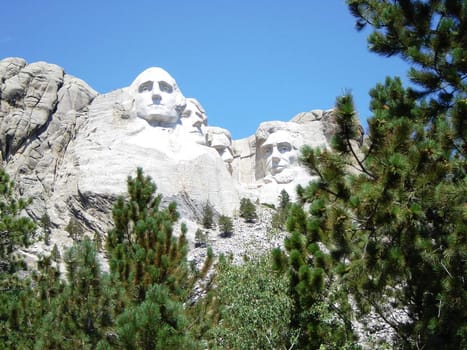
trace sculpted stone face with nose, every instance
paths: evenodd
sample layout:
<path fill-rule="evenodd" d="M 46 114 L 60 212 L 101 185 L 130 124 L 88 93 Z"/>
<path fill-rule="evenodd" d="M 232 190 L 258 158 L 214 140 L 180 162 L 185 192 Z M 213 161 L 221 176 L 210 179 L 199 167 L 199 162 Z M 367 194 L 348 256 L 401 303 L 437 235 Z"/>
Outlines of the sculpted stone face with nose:
<path fill-rule="evenodd" d="M 173 77 L 160 67 L 153 67 L 142 72 L 134 81 L 131 85 L 129 91 L 134 100 L 133 109 L 137 116 L 148 121 L 153 126 L 173 127 L 177 124 L 186 105 L 186 101 L 183 95 L 179 89 Z"/>
<path fill-rule="evenodd" d="M 231 136 L 229 131 L 225 129 L 217 127 L 208 127 L 207 132 L 207 143 L 209 147 L 216 149 L 218 153 L 226 164 L 229 165 L 233 160 L 232 141 Z"/>
<path fill-rule="evenodd" d="M 202 106 L 196 99 L 192 98 L 187 98 L 186 100 L 187 104 L 186 107 L 182 113 L 180 121 L 181 123 L 181 127 L 183 132 L 188 134 L 189 137 L 197 143 L 202 145 L 206 145 L 206 135 L 207 117 L 205 112 Z"/>
<path fill-rule="evenodd" d="M 269 135 L 265 142 L 261 145 L 261 152 L 263 157 L 265 168 L 265 173 L 274 176 L 295 165 L 298 157 L 297 151 L 290 142 L 291 136 L 287 131 L 280 130 Z"/>

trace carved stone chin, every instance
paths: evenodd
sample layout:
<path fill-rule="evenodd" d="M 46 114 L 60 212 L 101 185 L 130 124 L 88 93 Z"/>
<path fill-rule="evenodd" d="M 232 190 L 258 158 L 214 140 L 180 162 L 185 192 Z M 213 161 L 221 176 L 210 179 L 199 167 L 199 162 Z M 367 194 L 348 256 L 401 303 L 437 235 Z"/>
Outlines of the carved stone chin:
<path fill-rule="evenodd" d="M 287 184 L 292 182 L 296 178 L 298 170 L 297 167 L 293 167 L 295 168 L 291 168 L 285 169 L 279 173 L 277 173 L 273 175 L 269 175 L 264 178 L 264 182 L 267 183 L 271 182 L 275 182 L 278 184 Z"/>

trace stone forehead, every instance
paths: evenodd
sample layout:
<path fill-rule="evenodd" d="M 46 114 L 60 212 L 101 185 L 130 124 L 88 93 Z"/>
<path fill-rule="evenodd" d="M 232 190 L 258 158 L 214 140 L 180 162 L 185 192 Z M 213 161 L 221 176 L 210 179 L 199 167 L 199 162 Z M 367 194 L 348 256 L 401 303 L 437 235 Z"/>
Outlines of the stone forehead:
<path fill-rule="evenodd" d="M 287 142 L 291 144 L 293 144 L 291 136 L 289 132 L 285 130 L 278 130 L 275 132 L 270 134 L 268 138 L 261 144 L 264 145 L 273 145 L 282 142 Z"/>
<path fill-rule="evenodd" d="M 187 105 L 188 104 L 190 104 L 195 106 L 201 113 L 205 115 L 206 113 L 204 109 L 198 100 L 194 98 L 186 98 Z"/>
<path fill-rule="evenodd" d="M 229 131 L 226 129 L 219 127 L 211 126 L 207 128 L 207 133 L 213 135 L 219 135 L 219 134 L 227 136 L 230 140 L 231 139 L 231 135 Z"/>
<path fill-rule="evenodd" d="M 282 134 L 289 134 L 289 138 L 288 141 L 293 145 L 298 148 L 302 146 L 303 142 L 302 141 L 303 137 L 300 131 L 300 127 L 298 124 L 291 122 L 273 121 L 271 122 L 265 122 L 261 123 L 255 134 L 257 144 L 262 145 L 270 135 L 276 133 L 280 132 Z"/>
<path fill-rule="evenodd" d="M 130 86 L 132 90 L 136 90 L 140 84 L 144 82 L 149 80 L 154 81 L 164 81 L 168 83 L 178 90 L 178 88 L 175 80 L 168 72 L 163 69 L 159 67 L 152 67 L 145 70 L 138 75 Z"/>
<path fill-rule="evenodd" d="M 217 127 L 211 126 L 213 127 L 208 127 L 206 130 L 208 145 L 214 146 L 217 145 L 221 146 L 230 147 L 232 142 L 231 135 L 229 131 L 223 128 Z"/>

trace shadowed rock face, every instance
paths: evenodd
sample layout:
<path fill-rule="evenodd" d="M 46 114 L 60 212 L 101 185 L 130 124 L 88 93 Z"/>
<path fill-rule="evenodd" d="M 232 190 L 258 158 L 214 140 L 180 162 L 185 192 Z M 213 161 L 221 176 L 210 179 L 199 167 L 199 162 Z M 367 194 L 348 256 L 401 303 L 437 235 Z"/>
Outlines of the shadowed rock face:
<path fill-rule="evenodd" d="M 50 194 L 54 191 L 58 177 L 58 170 L 65 156 L 67 147 L 74 137 L 88 106 L 97 93 L 82 81 L 64 73 L 63 69 L 55 65 L 42 62 L 28 64 L 21 58 L 8 58 L 0 61 L 0 142 L 1 158 L 7 170 L 14 178 L 18 189 L 23 195 L 33 198 L 33 203 L 29 210 L 33 217 L 39 217 L 47 211 L 46 204 L 50 199 Z"/>
<path fill-rule="evenodd" d="M 45 126 L 50 120 L 58 102 L 58 90 L 63 85 L 64 73 L 60 67 L 40 62 L 28 65 L 22 59 L 11 59 L 6 62 L 2 60 L 0 71 L 3 72 L 1 91 L 2 100 L 0 111 L 2 117 L 0 129 L 1 133 L 0 144 L 3 160 L 15 154 L 18 150 L 28 139 L 37 137 Z"/>
<path fill-rule="evenodd" d="M 43 62 L 34 63 L 27 65 L 23 59 L 15 58 L 11 58 L 0 61 L 0 145 L 1 154 L 4 161 L 14 156 L 21 148 L 41 137 L 56 145 L 63 143 L 64 136 L 54 135 L 60 139 L 50 138 L 51 134 L 55 133 L 57 125 L 54 125 L 54 118 L 62 117 L 66 114 L 72 112 L 81 113 L 98 94 L 82 81 L 64 73 L 63 69 L 57 66 Z"/>
<path fill-rule="evenodd" d="M 21 58 L 8 58 L 0 61 L 0 147 L 2 163 L 15 181 L 21 195 L 33 198 L 33 203 L 29 210 L 30 215 L 36 219 L 47 213 L 51 219 L 56 240 L 68 241 L 64 228 L 72 217 L 82 222 L 85 231 L 104 235 L 111 223 L 110 210 L 115 196 L 126 193 L 126 176 L 134 175 L 137 167 L 142 167 L 147 175 L 152 177 L 163 195 L 178 202 L 181 212 L 185 219 L 194 221 L 205 202 L 209 201 L 220 214 L 232 215 L 243 197 L 275 204 L 281 190 L 285 188 L 293 200 L 296 184 L 305 184 L 313 178 L 299 163 L 299 151 L 304 144 L 326 147 L 336 128 L 332 111 L 313 111 L 299 114 L 289 122 L 262 122 L 253 136 L 240 140 L 232 140 L 229 130 L 208 126 L 206 113 L 198 100 L 184 97 L 174 78 L 161 68 L 151 68 L 141 73 L 129 87 L 116 90 L 106 94 L 98 94 L 84 82 L 67 74 L 58 66 L 42 62 L 28 64 Z"/>

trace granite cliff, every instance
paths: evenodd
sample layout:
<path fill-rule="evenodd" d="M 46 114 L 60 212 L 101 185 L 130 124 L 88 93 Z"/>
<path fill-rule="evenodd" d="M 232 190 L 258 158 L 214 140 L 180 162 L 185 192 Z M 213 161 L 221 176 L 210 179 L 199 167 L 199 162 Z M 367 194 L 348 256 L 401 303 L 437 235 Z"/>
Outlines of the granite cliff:
<path fill-rule="evenodd" d="M 306 183 L 313 178 L 299 163 L 299 149 L 304 145 L 327 147 L 336 128 L 332 110 L 315 110 L 298 114 L 288 122 L 274 121 L 261 123 L 253 136 L 239 140 L 232 140 L 230 132 L 220 127 L 208 126 L 206 112 L 197 100 L 183 95 L 174 79 L 162 68 L 150 68 L 139 75 L 130 86 L 100 95 L 83 81 L 67 74 L 58 66 L 44 62 L 28 63 L 20 58 L 7 58 L 0 61 L 0 146 L 2 165 L 14 180 L 20 195 L 33 198 L 27 214 L 38 220 L 46 214 L 51 218 L 52 239 L 60 248 L 71 244 L 71 239 L 65 229 L 70 220 L 77 222 L 84 233 L 104 235 L 111 224 L 110 210 L 115 197 L 125 193 L 127 176 L 134 175 L 136 167 L 142 167 L 147 175 L 153 178 L 166 201 L 176 201 L 183 220 L 188 223 L 189 231 L 188 237 L 193 239 L 203 204 L 209 201 L 218 214 L 233 216 L 237 214 L 240 198 L 247 197 L 257 202 L 275 204 L 280 191 L 284 188 L 293 198 L 296 185 Z M 254 230 L 267 241 L 265 218 Z"/>

